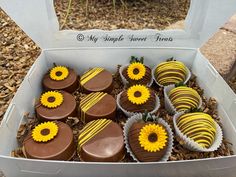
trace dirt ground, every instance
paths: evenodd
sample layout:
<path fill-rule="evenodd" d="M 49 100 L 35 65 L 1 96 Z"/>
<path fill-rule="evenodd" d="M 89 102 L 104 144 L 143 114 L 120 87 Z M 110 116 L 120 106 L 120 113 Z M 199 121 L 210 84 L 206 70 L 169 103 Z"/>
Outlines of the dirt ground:
<path fill-rule="evenodd" d="M 1 9 L 0 12 L 0 84 L 0 120 L 1 120 L 11 100 L 15 94 L 19 86 L 27 72 L 37 57 L 40 53 L 40 49 L 36 45 Z M 228 24 L 217 32 L 202 48 L 202 52 L 206 55 L 220 73 L 224 76 L 229 72 L 231 66 L 235 60 L 236 48 L 235 50 L 236 42 L 236 34 L 234 30 L 234 26 L 235 22 L 233 21 L 231 25 Z M 174 28 L 172 27 L 183 28 L 183 21 L 177 21 L 184 18 L 186 14 L 185 13 L 186 10 L 180 10 L 179 13 L 182 12 L 182 16 L 174 20 L 170 20 L 166 22 L 160 23 L 161 25 L 155 27 L 163 28 L 165 27 Z M 59 1 L 57 0 L 56 3 L 57 14 L 62 25 L 64 19 L 62 18 L 65 14 L 65 10 L 66 6 L 65 1 Z M 65 28 L 73 28 L 77 29 L 79 26 L 73 27 L 74 20 L 78 14 L 76 13 L 70 17 L 66 26 L 65 24 Z M 144 25 L 149 25 L 149 23 L 141 24 L 142 18 L 141 15 L 135 25 L 140 25 L 139 28 L 150 27 Z M 88 26 L 92 22 L 84 21 L 86 22 L 81 21 L 84 25 L 81 29 L 89 28 L 93 28 L 95 26 Z M 116 26 L 113 28 L 126 28 L 126 22 L 124 21 L 121 26 Z M 105 29 L 109 27 L 108 24 L 111 25 L 113 24 L 107 23 L 102 23 Z M 235 82 L 236 81 L 232 80 L 231 84 L 233 89 L 235 87 Z M 133 22 L 129 23 L 128 21 L 127 28 L 131 27 L 134 23 Z M 164 12 L 163 14 L 159 14 L 159 18 L 162 16 L 168 16 Z M 155 20 L 150 20 L 150 24 L 155 23 Z M 148 16 L 146 16 L 145 20 L 149 21 Z M 186 0 L 181 2 L 187 2 Z M 158 11 L 162 13 L 162 10 Z M 174 17 L 173 13 L 171 17 Z"/>
<path fill-rule="evenodd" d="M 113 4 L 111 0 L 101 0 L 99 4 L 98 1 L 94 0 L 89 1 L 88 5 L 83 1 L 72 1 L 72 6 L 71 6 L 69 15 L 67 19 L 67 23 L 64 25 L 66 14 L 67 14 L 68 0 L 55 0 L 56 13 L 59 19 L 60 25 L 62 29 L 75 29 L 79 30 L 94 29 L 99 29 L 110 30 L 122 28 L 131 29 L 142 29 L 146 28 L 153 29 L 163 29 L 167 26 L 185 18 L 187 14 L 190 4 L 190 0 L 149 0 L 123 1 L 127 3 L 123 4 L 118 0 L 115 6 Z"/>

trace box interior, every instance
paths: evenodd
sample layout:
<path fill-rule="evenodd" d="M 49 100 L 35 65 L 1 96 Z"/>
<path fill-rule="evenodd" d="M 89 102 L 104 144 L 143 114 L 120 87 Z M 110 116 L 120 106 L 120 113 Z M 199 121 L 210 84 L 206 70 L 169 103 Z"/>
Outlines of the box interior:
<path fill-rule="evenodd" d="M 126 64 L 129 62 L 130 56 L 134 55 L 139 57 L 144 56 L 146 64 L 153 68 L 159 63 L 171 57 L 184 62 L 189 67 L 193 74 L 197 75 L 198 82 L 204 90 L 205 96 L 209 98 L 211 96 L 217 99 L 219 113 L 223 126 L 224 137 L 233 144 L 232 149 L 236 154 L 236 138 L 235 140 L 236 132 L 235 128 L 236 122 L 235 116 L 236 114 L 236 96 L 223 79 L 205 57 L 201 54 L 199 50 L 193 49 L 167 48 L 83 48 L 79 49 L 65 49 L 43 50 L 41 54 L 28 73 L 12 101 L 7 111 L 1 124 L 0 135 L 1 133 L 0 156 L 10 157 L 10 154 L 12 150 L 18 147 L 16 138 L 18 127 L 19 129 L 20 124 L 24 122 L 24 114 L 27 112 L 34 115 L 34 105 L 35 101 L 40 95 L 42 91 L 41 82 L 43 76 L 54 63 L 68 66 L 76 70 L 80 74 L 81 74 L 90 67 L 100 66 L 104 67 L 114 73 L 116 70 L 118 64 Z"/>

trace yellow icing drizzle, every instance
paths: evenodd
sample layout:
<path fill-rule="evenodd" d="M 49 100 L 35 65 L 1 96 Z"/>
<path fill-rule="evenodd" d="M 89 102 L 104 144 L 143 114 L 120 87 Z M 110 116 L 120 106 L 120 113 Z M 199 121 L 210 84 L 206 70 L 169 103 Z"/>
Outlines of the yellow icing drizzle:
<path fill-rule="evenodd" d="M 209 127 L 205 125 L 207 127 L 201 127 L 204 126 L 201 122 L 202 125 L 198 126 L 200 125 L 196 125 L 188 129 L 184 132 L 186 135 L 186 136 L 190 136 L 189 137 L 194 139 L 198 131 L 201 132 L 201 131 L 210 136 L 212 136 L 213 139 L 214 137 L 215 132 L 214 129 Z M 205 131 L 207 132 L 204 132 Z"/>
<path fill-rule="evenodd" d="M 166 62 L 163 62 L 158 65 L 155 71 L 156 78 L 159 83 L 163 85 L 167 85 L 171 83 L 177 83 L 185 80 L 187 73 L 187 69 L 185 65 L 181 62 L 177 61 L 170 61 Z"/>
<path fill-rule="evenodd" d="M 184 73 L 181 72 L 175 71 L 172 70 L 177 68 L 170 67 L 166 67 L 161 70 L 159 70 L 158 78 L 160 78 L 165 75 L 170 74 L 174 74 L 182 76 L 184 79 L 185 75 L 185 73 L 184 75 L 185 71 L 183 70 L 182 70 Z M 168 69 L 171 71 L 166 71 Z"/>
<path fill-rule="evenodd" d="M 83 85 L 97 75 L 105 69 L 103 68 L 94 68 L 88 71 L 84 74 L 82 76 L 80 80 L 80 84 Z"/>
<path fill-rule="evenodd" d="M 181 116 L 177 119 L 177 125 L 180 131 L 189 138 L 196 142 L 197 143 L 201 146 L 205 148 L 206 148 L 210 147 L 213 143 L 215 138 L 216 132 L 216 125 L 214 119 L 209 115 L 205 113 L 198 112 L 196 113 L 188 113 Z"/>
<path fill-rule="evenodd" d="M 172 76 L 170 77 L 164 77 L 160 79 L 158 79 L 158 82 L 162 84 L 169 83 L 177 83 L 183 81 L 183 79 L 179 77 Z"/>
<path fill-rule="evenodd" d="M 208 140 L 198 139 L 200 140 L 195 140 L 195 142 L 196 142 L 200 144 L 200 143 L 205 145 L 206 146 L 210 146 L 211 145 Z M 200 136 L 202 136 L 201 134 Z"/>
<path fill-rule="evenodd" d="M 183 126 L 181 130 L 182 132 L 183 133 L 187 133 L 188 132 L 196 126 L 196 129 L 199 125 L 199 122 L 197 121 L 193 121 L 193 123 L 186 125 L 184 127 Z M 202 124 L 208 126 L 208 125 L 210 122 L 206 120 L 202 120 Z"/>
<path fill-rule="evenodd" d="M 184 86 L 179 86 L 181 87 L 177 87 L 171 90 L 168 95 L 173 105 L 176 109 L 177 111 L 181 111 L 188 110 L 192 108 L 197 108 L 200 101 L 200 95 L 194 89 Z"/>
<path fill-rule="evenodd" d="M 107 93 L 99 92 L 94 92 L 96 93 L 92 93 L 83 98 L 80 103 L 81 115 L 81 119 L 84 123 L 85 121 L 85 113 L 92 107 L 100 101 L 103 97 L 107 95 Z"/>
<path fill-rule="evenodd" d="M 190 136 L 190 139 L 191 137 L 194 141 L 199 142 L 204 142 L 210 145 L 210 142 L 214 141 L 214 136 L 212 137 L 213 136 L 208 136 L 210 135 L 204 132 L 203 133 L 199 133 L 194 136 L 195 137 Z M 202 137 L 203 135 L 205 139 L 202 139 Z M 206 140 L 207 138 L 208 140 L 209 141 Z"/>
<path fill-rule="evenodd" d="M 193 99 L 189 98 L 180 98 L 173 100 L 173 102 L 171 103 L 175 104 L 179 103 L 183 102 L 182 103 L 186 102 L 190 102 L 188 103 L 192 105 L 190 106 L 197 106 L 197 104 Z"/>
<path fill-rule="evenodd" d="M 215 125 L 215 123 L 211 116 L 207 114 L 200 112 L 197 112 L 193 113 L 188 113 L 181 116 L 178 120 L 178 126 L 182 126 L 181 124 L 192 122 L 194 120 L 207 120 L 211 123 L 213 124 L 211 125 Z"/>
<path fill-rule="evenodd" d="M 82 129 L 80 135 L 79 133 L 78 141 L 78 145 L 79 149 L 92 138 L 96 135 L 101 131 L 108 125 L 112 122 L 111 120 L 103 119 L 98 119 L 100 120 L 95 120 L 90 122 Z"/>

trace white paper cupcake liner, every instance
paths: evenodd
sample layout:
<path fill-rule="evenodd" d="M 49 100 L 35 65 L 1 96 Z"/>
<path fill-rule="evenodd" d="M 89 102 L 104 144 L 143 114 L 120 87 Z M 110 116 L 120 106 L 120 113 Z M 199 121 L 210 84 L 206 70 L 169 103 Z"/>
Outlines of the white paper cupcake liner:
<path fill-rule="evenodd" d="M 129 145 L 128 136 L 129 130 L 133 124 L 142 120 L 142 114 L 140 113 L 138 113 L 129 118 L 125 124 L 124 127 L 123 131 L 124 135 L 125 146 L 127 151 L 135 161 L 139 162 L 139 161 L 135 156 L 132 151 Z M 165 127 L 168 133 L 168 145 L 166 153 L 162 158 L 160 161 L 167 161 L 170 156 L 171 156 L 173 145 L 173 133 L 168 123 L 161 118 L 154 117 L 157 119 L 157 122 Z"/>
<path fill-rule="evenodd" d="M 155 75 L 155 71 L 158 65 L 157 65 L 152 69 L 152 73 L 153 79 L 158 86 L 163 87 L 165 86 L 159 83 L 158 82 L 156 79 Z M 191 73 L 189 69 L 187 68 L 189 67 L 186 67 L 187 71 L 187 75 L 185 81 L 182 83 L 186 84 L 191 77 Z"/>
<path fill-rule="evenodd" d="M 125 87 L 128 83 L 128 82 L 125 77 L 124 77 L 122 73 L 123 71 L 128 65 L 124 65 L 119 68 L 119 73 L 121 78 L 124 85 Z"/>
<path fill-rule="evenodd" d="M 176 134 L 177 137 L 181 139 L 184 143 L 183 146 L 188 149 L 192 151 L 205 152 L 211 152 L 217 150 L 220 146 L 222 142 L 223 137 L 223 133 L 221 128 L 215 121 L 216 125 L 216 133 L 215 140 L 211 147 L 207 148 L 204 148 L 200 146 L 200 145 L 189 138 L 181 132 L 177 126 L 177 125 L 176 121 L 178 117 L 184 114 L 184 112 L 179 112 L 181 113 L 176 113 L 173 118 L 173 122 Z"/>
<path fill-rule="evenodd" d="M 119 73 L 121 77 L 122 81 L 124 85 L 125 86 L 129 83 L 125 77 L 124 77 L 122 73 L 125 68 L 129 66 L 129 64 L 125 65 L 124 65 L 119 68 Z M 151 73 L 151 80 L 149 84 L 146 85 L 149 87 L 153 84 L 153 80 L 154 78 L 152 72 Z"/>
<path fill-rule="evenodd" d="M 133 115 L 139 113 L 137 112 L 130 112 L 126 110 L 123 108 L 122 107 L 120 104 L 120 99 L 121 95 L 123 92 L 123 91 L 119 93 L 116 98 L 116 102 L 119 109 L 123 111 L 127 117 L 131 117 Z M 159 97 L 155 94 L 156 98 L 156 104 L 154 109 L 150 112 L 147 113 L 153 114 L 158 111 L 158 110 L 160 107 L 160 101 Z"/>
<path fill-rule="evenodd" d="M 172 84 L 172 85 L 165 86 L 164 89 L 164 98 L 165 108 L 169 113 L 174 114 L 178 113 L 178 112 L 174 106 L 173 105 L 169 98 L 169 96 L 168 96 L 170 91 L 174 88 L 175 88 L 175 85 Z M 198 107 L 197 107 L 198 109 L 201 108 L 202 104 L 202 100 L 200 96 L 200 99 Z"/>

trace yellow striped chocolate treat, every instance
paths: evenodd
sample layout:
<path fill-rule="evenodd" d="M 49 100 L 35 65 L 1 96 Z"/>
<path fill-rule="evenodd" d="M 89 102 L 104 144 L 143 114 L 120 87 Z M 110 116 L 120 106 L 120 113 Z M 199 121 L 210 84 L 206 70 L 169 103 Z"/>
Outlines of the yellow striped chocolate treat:
<path fill-rule="evenodd" d="M 114 98 L 110 95 L 106 93 L 102 92 L 94 92 L 92 93 L 91 93 L 82 98 L 80 102 L 80 117 L 83 122 L 88 122 L 97 119 L 102 118 L 113 119 L 115 118 L 116 106 L 116 102 Z"/>
<path fill-rule="evenodd" d="M 214 143 L 216 134 L 216 124 L 213 118 L 209 115 L 205 113 L 200 112 L 196 112 L 194 113 L 190 113 L 184 114 L 179 117 L 176 122 L 177 124 L 177 126 L 181 132 L 182 133 L 195 142 L 200 146 L 204 148 L 209 148 Z"/>
<path fill-rule="evenodd" d="M 166 86 L 171 84 L 175 84 L 180 82 L 184 82 L 188 73 L 187 72 L 187 67 L 182 62 L 178 61 L 166 61 L 168 62 L 163 62 L 159 64 L 155 70 L 155 75 L 154 73 L 157 82 L 161 85 Z"/>
<path fill-rule="evenodd" d="M 96 68 L 91 69 L 86 72 L 81 76 L 80 80 L 80 84 L 82 88 L 83 92 L 87 93 L 96 92 L 105 92 L 109 93 L 112 91 L 113 87 L 113 81 L 112 74 L 108 71 L 103 68 L 96 67 Z"/>
<path fill-rule="evenodd" d="M 192 109 L 193 108 L 198 108 L 200 101 L 200 95 L 194 89 L 184 86 L 180 86 L 175 88 L 174 88 L 170 91 L 168 95 L 171 102 L 178 112 Z"/>
<path fill-rule="evenodd" d="M 82 161 L 93 162 L 117 162 L 122 160 L 124 156 L 124 142 L 123 133 L 121 127 L 116 123 L 110 120 L 104 119 L 97 119 L 99 120 L 94 120 L 86 124 L 84 128 L 80 131 L 78 139 L 78 153 Z"/>

